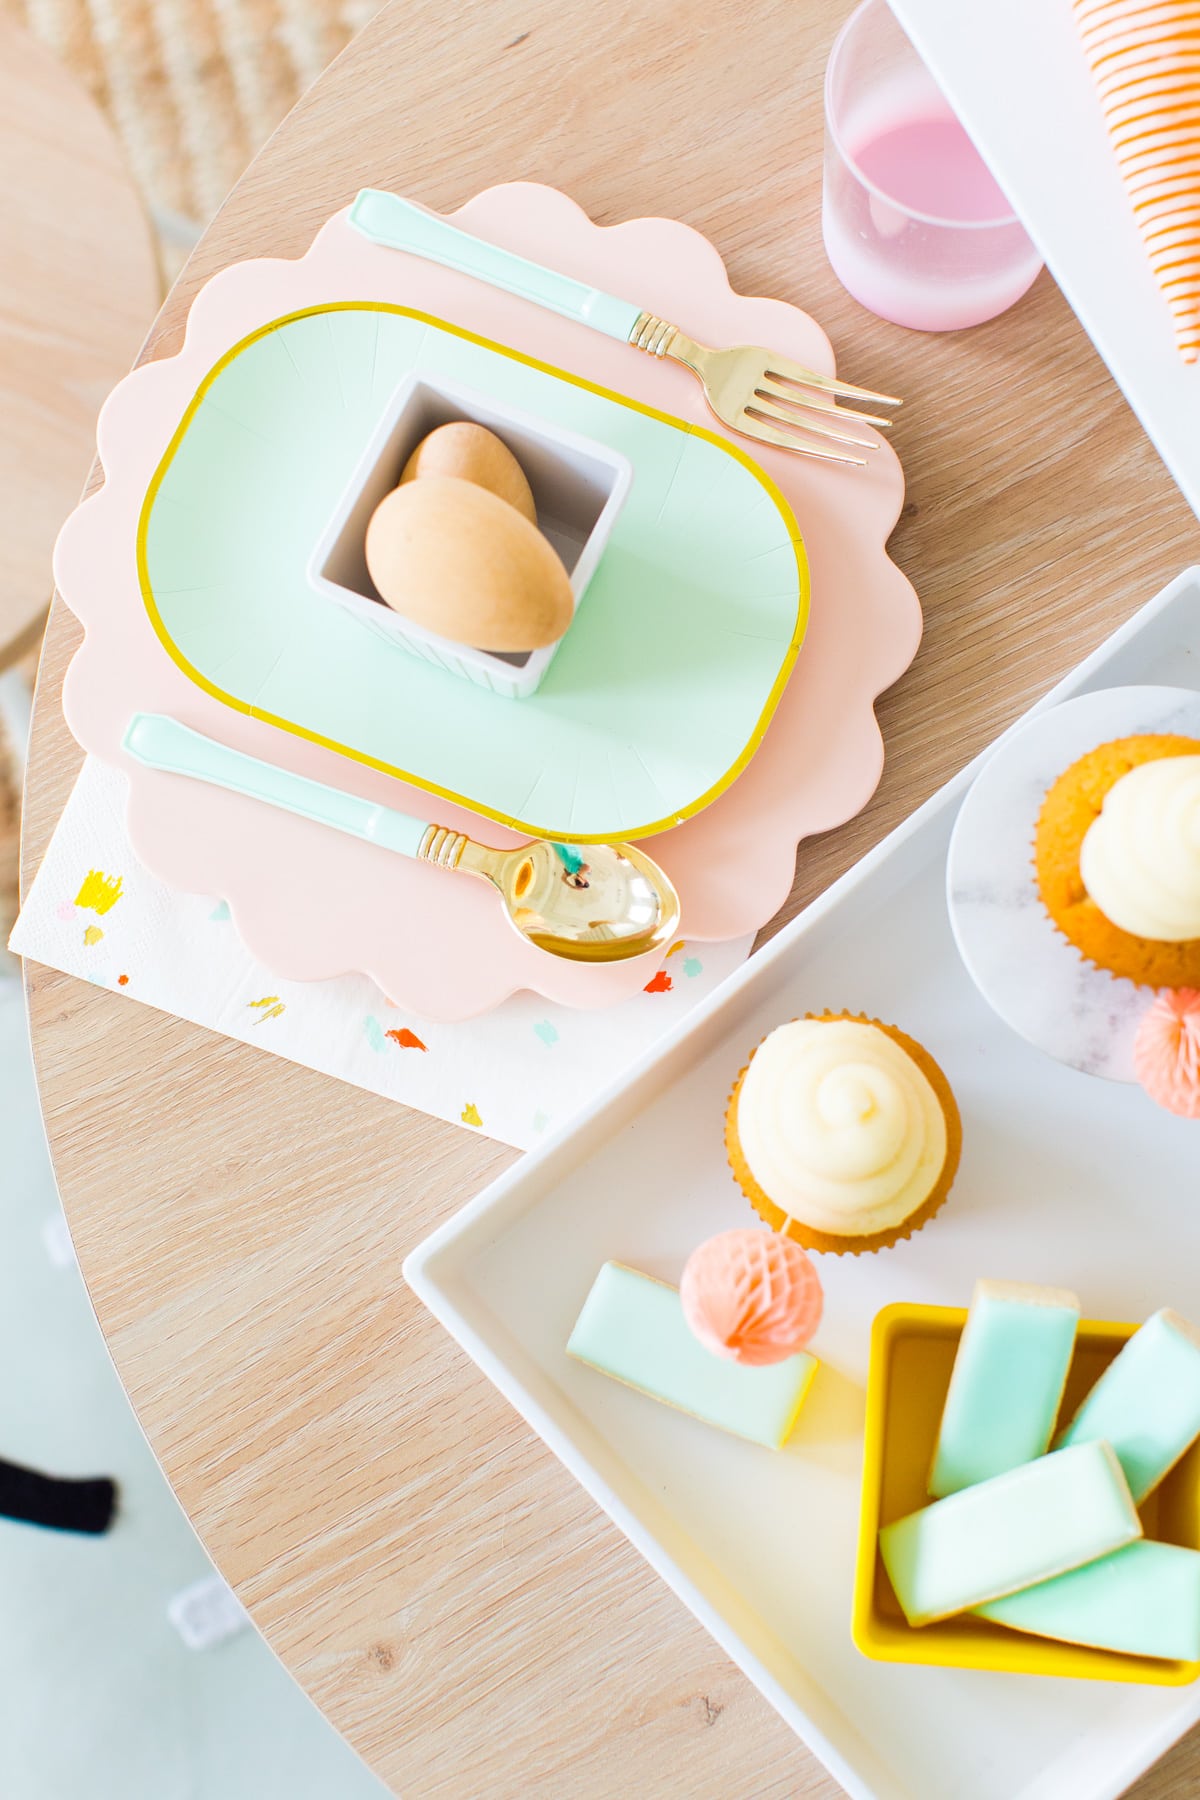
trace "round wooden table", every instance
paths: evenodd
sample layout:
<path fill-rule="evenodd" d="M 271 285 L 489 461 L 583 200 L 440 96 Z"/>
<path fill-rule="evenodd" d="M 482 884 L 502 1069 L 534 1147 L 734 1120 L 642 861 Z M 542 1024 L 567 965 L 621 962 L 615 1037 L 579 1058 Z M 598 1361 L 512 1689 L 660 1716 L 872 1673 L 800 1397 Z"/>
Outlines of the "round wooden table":
<path fill-rule="evenodd" d="M 50 1144 L 83 1269 L 111 1350 L 163 1466 L 207 1546 L 287 1665 L 374 1768 L 404 1796 L 478 1800 L 693 1796 L 767 1800 L 836 1795 L 839 1789 L 405 1289 L 398 1274 L 404 1252 L 511 1160 L 503 1148 L 40 968 L 28 970 L 33 1033 Z M 254 254 L 298 255 L 321 220 L 367 182 L 446 208 L 501 178 L 536 178 L 564 187 L 603 223 L 655 211 L 693 222 L 721 247 L 735 287 L 801 301 L 825 323 L 854 379 L 908 397 L 896 435 L 910 490 L 893 551 L 924 597 L 928 635 L 914 669 L 879 705 L 890 762 L 875 803 L 852 825 L 803 849 L 790 911 L 809 900 L 1197 553 L 1197 526 L 1048 278 L 1008 316 L 960 337 L 919 337 L 875 321 L 839 291 L 820 250 L 821 67 L 847 0 L 715 0 L 701 14 L 681 0 L 635 0 L 611 9 L 522 0 L 449 10 L 435 0 L 394 0 L 306 96 L 232 194 L 163 309 L 148 354 L 174 349 L 195 287 L 228 261 Z M 78 628 L 56 605 L 36 710 L 26 866 L 35 867 L 79 761 L 59 714 L 58 689 Z M 1198 1790 L 1200 1739 L 1178 1750 L 1136 1790 L 1141 1800 Z"/>
<path fill-rule="evenodd" d="M 51 554 L 57 530 L 78 496 L 95 444 L 95 415 L 105 395 L 135 355 L 162 295 L 152 234 L 112 130 L 84 89 L 47 51 L 0 15 L 0 494 L 0 671 L 37 643 L 52 592 Z"/>

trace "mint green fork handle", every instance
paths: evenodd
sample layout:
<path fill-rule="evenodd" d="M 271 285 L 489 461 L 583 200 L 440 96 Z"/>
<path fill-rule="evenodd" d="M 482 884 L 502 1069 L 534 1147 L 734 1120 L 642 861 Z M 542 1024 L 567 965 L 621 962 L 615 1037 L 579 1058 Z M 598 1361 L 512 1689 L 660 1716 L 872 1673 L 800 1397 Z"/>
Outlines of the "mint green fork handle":
<path fill-rule="evenodd" d="M 132 716 L 123 740 L 126 751 L 141 764 L 238 793 L 415 859 L 429 826 L 425 822 L 270 764 L 211 740 L 168 716 L 139 713 Z"/>
<path fill-rule="evenodd" d="M 625 343 L 643 309 L 527 260 L 464 231 L 447 220 L 393 194 L 373 189 L 362 189 L 350 209 L 350 224 L 364 236 L 381 245 L 415 254 L 471 276 Z"/>

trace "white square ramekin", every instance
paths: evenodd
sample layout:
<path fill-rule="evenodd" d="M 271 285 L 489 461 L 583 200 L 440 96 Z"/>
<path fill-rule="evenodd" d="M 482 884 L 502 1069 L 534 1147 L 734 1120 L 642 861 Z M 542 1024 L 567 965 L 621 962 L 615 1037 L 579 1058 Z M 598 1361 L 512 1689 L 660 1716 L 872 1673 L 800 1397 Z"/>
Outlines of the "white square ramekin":
<path fill-rule="evenodd" d="M 563 640 L 528 653 L 497 653 L 456 643 L 405 619 L 382 602 L 366 568 L 365 529 L 376 506 L 397 484 L 408 457 L 424 437 L 442 423 L 471 420 L 496 433 L 514 453 L 530 484 L 538 514 L 538 527 L 561 558 L 569 576 L 576 609 L 594 573 L 632 481 L 632 465 L 622 453 L 433 374 L 413 372 L 395 392 L 310 559 L 309 578 L 313 587 L 389 640 L 455 674 L 507 697 L 523 697 L 536 691 Z"/>

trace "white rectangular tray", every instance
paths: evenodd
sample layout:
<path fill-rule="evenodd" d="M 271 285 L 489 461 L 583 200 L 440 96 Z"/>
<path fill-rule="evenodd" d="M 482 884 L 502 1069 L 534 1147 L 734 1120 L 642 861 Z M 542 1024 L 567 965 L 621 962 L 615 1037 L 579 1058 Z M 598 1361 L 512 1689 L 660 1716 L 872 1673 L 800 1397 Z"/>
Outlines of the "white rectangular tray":
<path fill-rule="evenodd" d="M 1155 1109 L 1138 1088 L 1104 1083 L 1057 1065 L 1013 1035 L 979 998 L 955 951 L 945 908 L 944 853 L 972 764 L 720 987 L 583 1117 L 488 1188 L 408 1257 L 404 1273 L 419 1295 L 856 1800 L 1111 1800 L 1200 1717 L 1200 1688 L 1162 1689 L 878 1664 L 861 1657 L 849 1638 L 869 1323 L 882 1305 L 897 1300 L 965 1305 L 977 1276 L 1049 1282 L 1079 1291 L 1086 1316 L 1138 1320 L 1165 1303 L 1200 1316 L 1200 1128 Z M 676 1414 L 566 1358 L 566 1338 L 600 1264 L 610 1257 L 675 1282 L 688 1252 L 710 1233 L 754 1220 L 725 1166 L 721 1129 L 725 1097 L 750 1048 L 776 1023 L 825 1006 L 865 1011 L 912 1031 L 944 1065 L 964 1113 L 964 1161 L 946 1209 L 911 1241 L 879 1255 L 819 1259 L 827 1310 L 814 1347 L 824 1364 L 788 1451 L 774 1455 Z M 1200 568 L 1165 589 L 1033 710 L 1094 687 L 1143 682 L 1200 687 Z"/>

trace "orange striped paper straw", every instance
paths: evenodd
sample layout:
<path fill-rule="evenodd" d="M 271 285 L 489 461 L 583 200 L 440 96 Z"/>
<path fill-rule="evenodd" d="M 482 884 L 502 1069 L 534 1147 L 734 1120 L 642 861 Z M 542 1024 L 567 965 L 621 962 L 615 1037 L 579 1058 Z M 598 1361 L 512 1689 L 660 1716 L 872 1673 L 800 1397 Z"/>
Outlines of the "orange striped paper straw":
<path fill-rule="evenodd" d="M 1186 363 L 1200 360 L 1200 0 L 1073 0 L 1074 12 L 1124 182 L 1157 280 L 1173 316 L 1178 349 Z"/>

